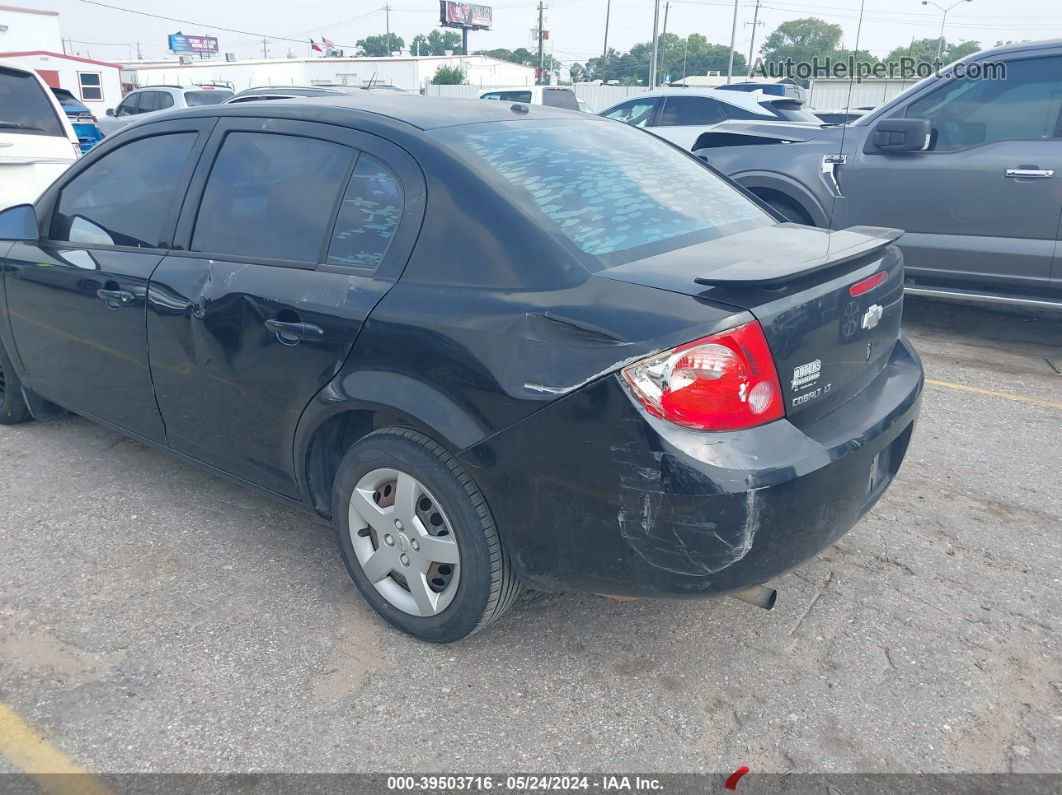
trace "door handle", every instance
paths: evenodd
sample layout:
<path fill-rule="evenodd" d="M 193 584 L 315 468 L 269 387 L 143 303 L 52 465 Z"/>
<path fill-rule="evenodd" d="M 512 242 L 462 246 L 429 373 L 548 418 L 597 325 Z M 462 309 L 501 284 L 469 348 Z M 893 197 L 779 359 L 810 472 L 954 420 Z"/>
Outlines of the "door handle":
<path fill-rule="evenodd" d="M 103 289 L 98 289 L 96 293 L 97 297 L 105 302 L 106 306 L 110 309 L 118 309 L 125 306 L 129 306 L 134 302 L 135 298 L 134 294 L 129 291 L 119 289 L 115 290 Z"/>
<path fill-rule="evenodd" d="M 1005 177 L 1017 179 L 1037 179 L 1052 178 L 1056 172 L 1052 169 L 1044 169 L 1020 167 L 1021 168 L 1009 168 L 1005 170 Z"/>
<path fill-rule="evenodd" d="M 294 345 L 303 340 L 322 340 L 325 335 L 324 329 L 314 324 L 303 322 L 288 322 L 271 319 L 264 322 L 265 327 L 276 335 L 279 342 L 286 345 Z"/>

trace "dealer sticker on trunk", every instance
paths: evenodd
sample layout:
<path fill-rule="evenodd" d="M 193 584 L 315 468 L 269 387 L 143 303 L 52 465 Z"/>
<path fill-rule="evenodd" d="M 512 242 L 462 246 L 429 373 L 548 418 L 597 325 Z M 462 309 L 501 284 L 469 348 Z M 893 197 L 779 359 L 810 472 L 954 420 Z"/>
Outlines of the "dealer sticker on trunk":
<path fill-rule="evenodd" d="M 813 383 L 819 379 L 821 372 L 821 359 L 816 360 L 798 366 L 794 368 L 791 386 L 793 390 L 801 389 Z"/>

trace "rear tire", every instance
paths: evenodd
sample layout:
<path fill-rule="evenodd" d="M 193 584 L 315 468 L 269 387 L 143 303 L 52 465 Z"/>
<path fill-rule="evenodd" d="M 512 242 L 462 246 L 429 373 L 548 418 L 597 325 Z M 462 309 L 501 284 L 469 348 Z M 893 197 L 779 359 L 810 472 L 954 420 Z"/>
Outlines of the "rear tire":
<path fill-rule="evenodd" d="M 20 423 L 32 418 L 22 393 L 21 382 L 1 344 L 0 347 L 0 424 L 9 425 Z"/>
<path fill-rule="evenodd" d="M 504 549 L 483 494 L 458 462 L 441 446 L 419 432 L 394 427 L 374 432 L 353 445 L 343 458 L 333 486 L 333 522 L 340 552 L 351 578 L 368 603 L 390 624 L 419 639 L 442 644 L 460 640 L 493 622 L 511 606 L 521 588 Z"/>

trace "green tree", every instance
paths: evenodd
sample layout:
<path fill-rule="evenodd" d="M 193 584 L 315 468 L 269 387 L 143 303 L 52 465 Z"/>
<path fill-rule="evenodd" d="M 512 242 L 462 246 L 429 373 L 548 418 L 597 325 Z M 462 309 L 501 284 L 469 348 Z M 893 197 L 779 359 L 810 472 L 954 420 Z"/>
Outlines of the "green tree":
<path fill-rule="evenodd" d="M 884 58 L 888 62 L 899 62 L 901 58 L 914 58 L 917 63 L 934 63 L 937 59 L 937 54 L 940 43 L 940 38 L 935 37 L 914 40 L 908 45 L 895 48 Z M 979 42 L 973 41 L 958 43 L 949 43 L 945 39 L 941 59 L 942 64 L 947 64 L 978 51 L 982 48 Z"/>
<path fill-rule="evenodd" d="M 357 47 L 361 48 L 365 56 L 374 57 L 381 57 L 388 56 L 393 52 L 403 51 L 405 45 L 404 40 L 396 34 L 391 33 L 389 39 L 387 34 L 369 36 L 356 42 Z"/>
<path fill-rule="evenodd" d="M 843 34 L 842 26 L 829 23 L 815 17 L 809 17 L 787 21 L 781 24 L 764 40 L 760 52 L 765 63 L 779 63 L 791 58 L 793 62 L 809 62 L 816 57 L 821 60 L 827 57 L 837 57 Z"/>
<path fill-rule="evenodd" d="M 702 34 L 692 34 L 685 39 L 672 33 L 660 35 L 658 46 L 658 71 L 661 81 L 669 73 L 675 81 L 686 75 L 702 75 L 712 71 L 726 73 L 730 60 L 730 47 L 720 44 L 710 44 Z M 584 79 L 600 79 L 607 82 L 615 80 L 625 85 L 648 84 L 650 62 L 652 57 L 652 41 L 635 44 L 626 54 L 610 49 L 605 58 L 592 58 L 586 63 Z M 735 52 L 734 63 L 734 74 L 741 75 L 747 72 L 747 62 L 745 56 Z"/>
<path fill-rule="evenodd" d="M 443 32 L 433 29 L 428 35 L 419 34 L 413 38 L 410 44 L 410 52 L 415 55 L 427 55 L 440 56 L 445 55 L 447 50 L 464 55 L 461 45 L 462 41 L 461 33 L 451 30 Z"/>
<path fill-rule="evenodd" d="M 466 74 L 464 70 L 459 67 L 440 66 L 436 71 L 431 83 L 438 85 L 460 85 L 466 83 Z"/>
<path fill-rule="evenodd" d="M 503 48 L 476 51 L 476 55 L 481 55 L 537 68 L 538 64 L 538 53 L 522 47 L 514 50 L 510 50 Z M 547 53 L 544 57 L 544 63 L 547 71 L 556 72 L 561 68 L 562 63 Z"/>

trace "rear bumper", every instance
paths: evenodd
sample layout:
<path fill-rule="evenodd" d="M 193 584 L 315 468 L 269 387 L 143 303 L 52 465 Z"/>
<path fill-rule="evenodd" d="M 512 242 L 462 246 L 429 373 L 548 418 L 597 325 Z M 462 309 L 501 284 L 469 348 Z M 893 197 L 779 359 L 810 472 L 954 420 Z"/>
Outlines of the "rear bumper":
<path fill-rule="evenodd" d="M 544 590 L 581 590 L 632 596 L 692 596 L 724 593 L 764 582 L 806 561 L 848 531 L 885 491 L 904 458 L 920 407 L 923 378 L 921 363 L 907 341 L 900 340 L 880 377 L 854 398 L 810 426 L 798 428 L 786 419 L 742 432 L 706 433 L 687 430 L 649 416 L 633 402 L 615 375 L 593 383 L 462 454 L 462 459 L 486 494 L 508 552 L 527 585 Z"/>

